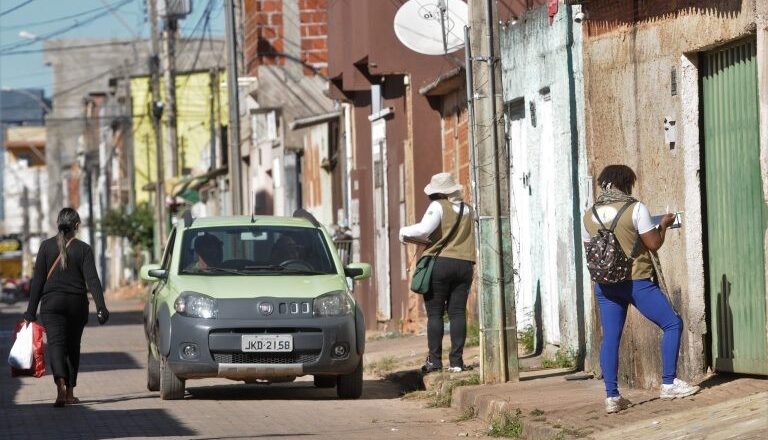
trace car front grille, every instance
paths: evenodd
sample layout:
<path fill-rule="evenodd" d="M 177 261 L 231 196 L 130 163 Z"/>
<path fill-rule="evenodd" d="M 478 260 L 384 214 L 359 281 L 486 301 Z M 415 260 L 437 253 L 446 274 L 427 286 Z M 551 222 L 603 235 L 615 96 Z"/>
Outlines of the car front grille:
<path fill-rule="evenodd" d="M 315 351 L 305 352 L 277 353 L 231 353 L 213 352 L 212 356 L 217 363 L 252 364 L 304 364 L 316 362 L 320 356 L 320 350 Z"/>

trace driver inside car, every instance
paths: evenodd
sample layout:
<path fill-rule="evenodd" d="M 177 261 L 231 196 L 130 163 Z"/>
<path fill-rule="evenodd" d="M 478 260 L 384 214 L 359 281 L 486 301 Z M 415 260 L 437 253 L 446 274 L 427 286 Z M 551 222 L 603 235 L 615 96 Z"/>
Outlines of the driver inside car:
<path fill-rule="evenodd" d="M 283 234 L 275 243 L 272 249 L 270 260 L 272 264 L 279 265 L 286 262 L 294 260 L 301 260 L 301 248 L 291 236 Z"/>
<path fill-rule="evenodd" d="M 205 234 L 196 238 L 193 245 L 196 258 L 186 269 L 188 271 L 204 271 L 211 267 L 220 267 L 223 259 L 223 243 L 213 235 L 209 234 Z"/>

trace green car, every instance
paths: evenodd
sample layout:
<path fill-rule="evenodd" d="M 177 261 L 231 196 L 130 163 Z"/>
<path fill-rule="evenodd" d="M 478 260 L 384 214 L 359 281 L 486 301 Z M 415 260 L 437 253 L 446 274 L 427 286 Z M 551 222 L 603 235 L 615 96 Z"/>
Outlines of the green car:
<path fill-rule="evenodd" d="M 159 392 L 162 399 L 182 399 L 187 379 L 218 377 L 254 383 L 289 382 L 300 376 L 313 375 L 315 387 L 336 388 L 339 398 L 353 399 L 361 397 L 363 381 L 363 355 L 365 347 L 365 326 L 363 314 L 351 293 L 352 282 L 370 277 L 370 265 L 363 263 L 343 265 L 328 233 L 308 212 L 300 210 L 292 217 L 216 217 L 193 219 L 187 214 L 172 229 L 160 264 L 151 264 L 141 267 L 141 278 L 153 283 L 144 311 L 144 324 L 148 345 L 147 388 Z"/>

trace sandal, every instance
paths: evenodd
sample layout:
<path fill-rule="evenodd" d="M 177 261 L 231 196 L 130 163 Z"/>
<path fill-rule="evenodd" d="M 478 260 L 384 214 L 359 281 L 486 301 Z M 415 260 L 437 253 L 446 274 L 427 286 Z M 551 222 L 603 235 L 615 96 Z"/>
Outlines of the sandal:
<path fill-rule="evenodd" d="M 71 397 L 73 398 L 67 398 L 66 400 L 66 404 L 69 405 L 75 405 L 80 403 L 80 399 L 76 397 Z"/>

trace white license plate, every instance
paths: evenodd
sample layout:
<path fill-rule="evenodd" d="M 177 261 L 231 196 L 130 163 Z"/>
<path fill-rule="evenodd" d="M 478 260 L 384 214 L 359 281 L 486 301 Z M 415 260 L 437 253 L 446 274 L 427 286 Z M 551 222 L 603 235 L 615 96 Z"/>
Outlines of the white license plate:
<path fill-rule="evenodd" d="M 244 352 L 289 352 L 293 351 L 293 340 L 292 335 L 243 335 L 241 338 L 241 350 Z"/>

